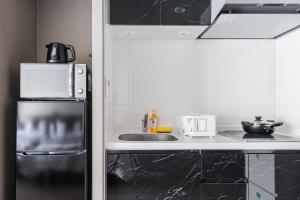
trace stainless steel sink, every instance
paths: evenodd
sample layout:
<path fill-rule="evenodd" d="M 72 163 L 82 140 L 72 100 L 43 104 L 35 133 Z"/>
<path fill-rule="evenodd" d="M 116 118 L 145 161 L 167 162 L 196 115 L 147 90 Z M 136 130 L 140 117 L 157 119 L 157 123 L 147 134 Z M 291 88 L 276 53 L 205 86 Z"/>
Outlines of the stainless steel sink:
<path fill-rule="evenodd" d="M 169 134 L 145 134 L 140 133 L 136 134 L 121 134 L 119 137 L 120 140 L 129 141 L 175 141 L 179 140 L 174 136 Z"/>

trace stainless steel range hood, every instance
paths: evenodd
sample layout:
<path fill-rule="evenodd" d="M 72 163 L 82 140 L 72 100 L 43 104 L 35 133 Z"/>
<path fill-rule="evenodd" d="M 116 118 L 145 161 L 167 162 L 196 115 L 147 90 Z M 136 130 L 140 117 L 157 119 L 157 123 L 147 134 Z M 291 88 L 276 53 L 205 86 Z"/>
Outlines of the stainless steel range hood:
<path fill-rule="evenodd" d="M 226 4 L 217 18 L 211 26 L 203 33 L 197 39 L 272 39 L 277 38 L 287 33 L 300 27 L 300 4 Z"/>

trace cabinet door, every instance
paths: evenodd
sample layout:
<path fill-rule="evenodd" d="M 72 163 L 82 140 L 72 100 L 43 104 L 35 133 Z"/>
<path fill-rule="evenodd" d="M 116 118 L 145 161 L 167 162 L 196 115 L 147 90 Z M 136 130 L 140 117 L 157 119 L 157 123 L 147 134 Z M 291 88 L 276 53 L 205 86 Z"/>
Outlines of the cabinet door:
<path fill-rule="evenodd" d="M 202 196 L 201 200 L 221 200 L 219 199 L 226 200 L 246 200 L 247 192 L 246 193 L 247 184 L 243 184 L 245 183 L 241 184 L 202 184 Z"/>
<path fill-rule="evenodd" d="M 121 153 L 107 153 L 107 200 L 161 200 L 165 199 L 182 200 L 199 200 L 201 193 L 201 156 L 200 152 L 182 151 L 183 152 L 165 153 L 154 153 L 150 152 L 144 153 L 139 152 Z"/>
<path fill-rule="evenodd" d="M 188 152 L 179 152 L 181 153 L 159 154 L 134 154 L 132 160 L 135 176 L 137 195 L 137 199 L 142 200 L 162 200 L 166 199 L 181 200 L 199 200 L 201 193 L 201 157 L 200 153 Z"/>
<path fill-rule="evenodd" d="M 276 154 L 257 154 L 249 155 L 249 181 L 274 196 L 276 200 L 297 200 L 300 196 L 300 154 L 295 154 L 280 153 Z"/>
<path fill-rule="evenodd" d="M 160 0 L 110 0 L 110 24 L 119 25 L 159 25 L 160 23 Z"/>
<path fill-rule="evenodd" d="M 188 0 L 168 0 L 166 1 L 161 1 L 161 21 L 162 25 L 207 25 L 211 23 L 211 4 L 210 0 L 192 0 L 194 1 Z"/>
<path fill-rule="evenodd" d="M 202 177 L 205 183 L 243 183 L 246 181 L 245 174 L 246 174 L 245 169 L 245 157 L 246 155 L 242 153 L 203 153 L 202 156 L 202 167 L 203 173 Z"/>
<path fill-rule="evenodd" d="M 276 196 L 275 185 L 275 155 L 273 154 L 249 154 L 249 181 L 254 184 L 262 188 L 272 194 Z"/>
<path fill-rule="evenodd" d="M 252 200 L 275 200 L 275 196 L 273 194 L 269 193 L 265 190 L 252 183 L 249 183 L 249 198 L 247 199 Z"/>
<path fill-rule="evenodd" d="M 132 167 L 131 162 L 131 158 L 132 158 L 130 154 L 107 154 L 106 172 L 107 174 L 107 200 L 135 200 L 136 198 L 136 194 L 134 178 L 134 170 Z"/>
<path fill-rule="evenodd" d="M 300 195 L 300 154 L 275 154 L 275 187 L 276 193 L 279 197 L 275 200 L 294 200 L 299 199 Z"/>

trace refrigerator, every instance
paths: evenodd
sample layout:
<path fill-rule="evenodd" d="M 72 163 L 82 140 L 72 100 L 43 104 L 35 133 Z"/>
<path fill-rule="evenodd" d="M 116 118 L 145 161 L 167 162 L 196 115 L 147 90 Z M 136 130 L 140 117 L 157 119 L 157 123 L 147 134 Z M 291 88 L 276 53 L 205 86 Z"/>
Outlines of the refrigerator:
<path fill-rule="evenodd" d="M 16 169 L 16 200 L 88 200 L 88 153 L 87 114 L 87 105 L 86 101 L 66 100 L 32 100 L 18 101 L 17 106 Z"/>

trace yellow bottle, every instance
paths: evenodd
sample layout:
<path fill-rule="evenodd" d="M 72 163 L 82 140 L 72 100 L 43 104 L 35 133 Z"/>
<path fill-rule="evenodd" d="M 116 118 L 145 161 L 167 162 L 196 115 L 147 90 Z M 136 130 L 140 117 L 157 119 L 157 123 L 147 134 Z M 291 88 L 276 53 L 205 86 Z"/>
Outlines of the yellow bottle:
<path fill-rule="evenodd" d="M 156 111 L 153 109 L 151 113 L 149 118 L 150 124 L 149 129 L 150 133 L 157 133 L 158 121 L 158 117 Z"/>

